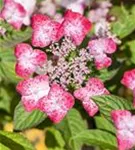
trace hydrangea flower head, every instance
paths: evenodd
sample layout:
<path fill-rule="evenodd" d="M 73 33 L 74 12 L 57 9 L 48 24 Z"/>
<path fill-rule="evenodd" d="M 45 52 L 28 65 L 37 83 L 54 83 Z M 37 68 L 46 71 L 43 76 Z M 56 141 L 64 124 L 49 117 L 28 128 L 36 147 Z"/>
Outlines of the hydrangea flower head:
<path fill-rule="evenodd" d="M 23 21 L 26 15 L 26 11 L 22 5 L 13 1 L 14 0 L 4 0 L 4 6 L 1 12 L 1 15 L 3 19 L 4 19 L 15 28 L 18 29 L 20 29 L 23 23 Z"/>
<path fill-rule="evenodd" d="M 119 150 L 128 150 L 135 146 L 135 116 L 132 116 L 130 112 L 126 110 L 113 110 L 111 114 L 112 118 L 113 121 L 117 130 L 117 134 L 118 146 Z"/>
<path fill-rule="evenodd" d="M 80 45 L 85 37 L 87 35 L 91 28 L 91 22 L 86 18 L 80 14 L 75 12 L 70 11 L 72 10 L 67 10 L 66 14 L 65 12 L 64 20 L 59 31 L 60 34 L 64 29 L 64 35 L 71 38 L 73 41 L 75 45 Z"/>
<path fill-rule="evenodd" d="M 97 39 L 89 41 L 88 47 L 89 49 L 90 54 L 93 55 L 95 63 L 97 69 L 100 69 L 105 68 L 110 66 L 112 62 L 111 58 L 108 57 L 107 54 L 111 54 L 115 52 L 116 50 L 116 46 L 115 42 L 111 39 L 107 38 L 100 38 L 98 39 Z"/>
<path fill-rule="evenodd" d="M 51 88 L 49 92 L 48 96 L 42 98 L 39 109 L 46 113 L 53 122 L 56 123 L 60 122 L 65 116 L 66 115 L 68 110 L 72 108 L 74 104 L 74 97 L 69 93 L 62 88 L 59 84 L 53 83 L 51 86 Z"/>
<path fill-rule="evenodd" d="M 42 66 L 47 60 L 47 56 L 44 52 L 37 49 L 33 50 L 31 46 L 29 44 L 21 43 L 17 45 L 15 51 L 15 55 L 17 59 L 16 69 L 15 70 L 17 74 L 18 75 L 24 78 L 26 78 L 32 74 L 32 73 L 36 71 L 36 69 L 38 66 Z"/>
<path fill-rule="evenodd" d="M 83 105 L 85 110 L 88 112 L 89 116 L 94 116 L 95 114 L 96 112 L 97 114 L 98 108 L 98 107 L 95 102 L 91 99 L 92 96 L 96 96 L 105 94 L 109 94 L 109 93 L 100 79 L 96 78 L 90 78 L 87 83 L 85 87 L 78 89 L 74 92 L 74 95 L 78 100 L 82 101 L 82 105 Z"/>
<path fill-rule="evenodd" d="M 49 45 L 53 42 L 55 42 L 60 39 L 60 36 L 61 38 L 63 32 L 61 32 L 58 36 L 58 32 L 60 25 L 61 24 L 57 22 L 52 20 L 47 16 L 40 14 L 35 14 L 32 18 L 32 26 L 33 30 L 32 39 L 32 45 L 38 47 L 45 47 Z"/>
<path fill-rule="evenodd" d="M 26 110 L 27 111 L 31 111 L 38 108 L 39 107 L 39 103 L 42 98 L 48 95 L 50 88 L 49 83 L 49 79 L 47 75 L 39 75 L 34 78 L 30 78 L 22 81 L 18 83 L 17 87 L 16 88 L 18 92 L 22 95 L 21 99 L 22 103 L 24 106 Z"/>

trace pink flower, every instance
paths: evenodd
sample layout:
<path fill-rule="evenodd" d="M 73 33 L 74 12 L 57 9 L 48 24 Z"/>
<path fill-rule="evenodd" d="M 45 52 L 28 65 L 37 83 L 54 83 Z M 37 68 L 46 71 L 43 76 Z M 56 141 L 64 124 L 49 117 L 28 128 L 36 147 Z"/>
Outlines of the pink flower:
<path fill-rule="evenodd" d="M 32 26 L 33 30 L 32 39 L 32 45 L 38 47 L 45 47 L 49 45 L 53 42 L 55 42 L 59 40 L 62 35 L 61 35 L 63 32 L 60 33 L 58 37 L 57 35 L 58 31 L 60 25 L 61 24 L 52 20 L 47 16 L 41 14 L 37 14 L 32 17 Z"/>
<path fill-rule="evenodd" d="M 116 46 L 115 42 L 111 39 L 107 38 L 101 38 L 97 39 L 89 41 L 88 47 L 89 49 L 90 54 L 94 57 L 96 68 L 99 69 L 106 68 L 110 66 L 112 62 L 111 58 L 108 57 L 107 54 L 111 54 L 115 52 L 116 50 Z"/>
<path fill-rule="evenodd" d="M 36 49 L 33 51 L 32 47 L 28 44 L 22 43 L 20 44 L 18 44 L 15 49 L 15 55 L 17 59 L 17 62 L 15 70 L 17 74 L 18 75 L 24 78 L 26 78 L 32 74 L 32 73 L 36 71 L 36 69 L 38 66 L 42 66 L 47 60 L 47 56 L 46 55 L 43 51 Z"/>
<path fill-rule="evenodd" d="M 23 23 L 23 21 L 26 15 L 26 12 L 23 6 L 18 3 L 17 3 L 12 0 L 4 0 L 4 6 L 1 12 L 1 15 L 3 19 L 4 19 L 15 28 L 18 29 L 20 29 Z"/>
<path fill-rule="evenodd" d="M 117 134 L 118 146 L 119 150 L 127 150 L 131 149 L 134 145 L 135 147 L 135 116 L 132 116 L 130 112 L 126 110 L 114 110 L 113 112 L 112 110 L 111 116 L 112 114 L 112 119 L 114 123 L 117 130 Z"/>
<path fill-rule="evenodd" d="M 74 104 L 74 98 L 71 94 L 67 92 L 61 87 L 59 86 L 61 85 L 56 84 L 52 84 L 51 88 L 49 92 L 48 96 L 42 98 L 39 109 L 46 113 L 53 122 L 56 123 L 60 122 L 65 116 L 67 114 L 68 110 L 72 108 Z"/>
<path fill-rule="evenodd" d="M 70 37 L 73 41 L 75 45 L 80 45 L 88 32 L 89 32 L 91 28 L 91 24 L 89 20 L 80 14 L 75 12 L 73 12 L 70 10 L 69 10 L 65 13 L 64 20 L 59 31 L 60 34 L 64 29 L 64 35 Z"/>
<path fill-rule="evenodd" d="M 48 76 L 46 75 L 39 75 L 34 78 L 30 78 L 20 82 L 19 83 L 16 88 L 18 92 L 22 95 L 21 99 L 22 103 L 24 106 L 26 110 L 27 111 L 31 111 L 38 108 L 39 103 L 42 98 L 48 95 L 48 93 L 50 89 Z"/>
<path fill-rule="evenodd" d="M 108 90 L 104 87 L 104 85 L 100 79 L 96 78 L 90 78 L 87 83 L 85 87 L 78 89 L 74 92 L 74 96 L 81 101 L 82 101 L 82 104 L 85 110 L 88 112 L 89 116 L 94 116 L 95 114 L 96 112 L 97 114 L 98 108 L 98 107 L 95 102 L 91 99 L 92 96 L 96 96 L 105 94 L 109 94 Z"/>
<path fill-rule="evenodd" d="M 17 3 L 18 3 L 23 6 L 26 12 L 25 18 L 23 20 L 23 24 L 28 25 L 30 25 L 30 18 L 35 8 L 36 4 L 36 0 L 13 0 Z"/>
<path fill-rule="evenodd" d="M 135 105 L 135 69 L 132 69 L 132 70 L 125 72 L 123 77 L 121 81 L 121 83 L 132 90 L 133 90 L 134 100 L 134 107 Z"/>

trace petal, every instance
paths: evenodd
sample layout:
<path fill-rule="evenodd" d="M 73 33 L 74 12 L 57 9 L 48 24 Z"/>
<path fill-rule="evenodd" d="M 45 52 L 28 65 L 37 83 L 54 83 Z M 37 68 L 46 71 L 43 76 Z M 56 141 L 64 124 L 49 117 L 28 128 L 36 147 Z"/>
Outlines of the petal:
<path fill-rule="evenodd" d="M 117 132 L 117 134 L 118 146 L 119 150 L 128 150 L 132 148 L 134 145 L 135 147 L 135 133 L 132 133 L 128 130 L 121 130 Z"/>
<path fill-rule="evenodd" d="M 30 78 L 19 82 L 16 88 L 19 93 L 24 96 L 28 96 L 33 94 L 34 92 L 35 94 L 35 95 L 39 93 L 37 92 L 43 91 L 43 95 L 39 96 L 37 95 L 39 98 L 43 98 L 41 97 L 44 96 L 48 95 L 48 93 L 50 89 L 49 83 L 49 79 L 47 75 L 38 75 L 40 76 L 36 76 L 35 78 Z"/>
<path fill-rule="evenodd" d="M 22 96 L 21 100 L 24 107 L 27 112 L 30 112 L 38 108 L 38 102 L 35 98 L 34 95 L 29 95 L 31 96 Z"/>
<path fill-rule="evenodd" d="M 98 78 L 90 78 L 87 83 L 86 86 L 88 91 L 91 96 L 101 95 L 105 94 L 109 94 L 109 92 L 104 86 L 103 82 Z"/>
<path fill-rule="evenodd" d="M 5 0 L 4 2 L 4 6 L 1 12 L 1 14 L 3 18 L 4 19 L 14 27 L 14 28 L 19 29 L 20 29 L 23 23 L 23 20 L 26 14 L 26 12 L 23 6 L 18 3 L 15 2 L 11 0 Z"/>
<path fill-rule="evenodd" d="M 15 56 L 18 58 L 22 57 L 23 59 L 24 55 L 30 55 L 31 54 L 33 50 L 31 46 L 29 44 L 23 43 L 19 43 L 21 44 L 17 44 L 15 48 Z"/>
<path fill-rule="evenodd" d="M 45 52 L 41 51 L 42 50 L 35 49 L 33 52 L 32 57 L 34 57 L 35 62 L 33 63 L 38 65 L 41 66 L 47 61 L 47 56 Z"/>
<path fill-rule="evenodd" d="M 35 72 L 36 68 L 36 66 L 30 63 L 29 63 L 23 62 L 25 63 L 17 63 L 15 67 L 15 71 L 17 75 L 23 78 L 27 78 L 28 77 L 34 72 Z"/>
<path fill-rule="evenodd" d="M 90 116 L 92 117 L 93 116 L 98 112 L 98 107 L 94 101 L 90 99 L 89 100 L 87 99 L 82 102 L 84 108 L 87 112 L 89 115 Z"/>
<path fill-rule="evenodd" d="M 129 111 L 125 110 L 114 110 L 111 112 L 111 116 L 114 123 L 117 129 L 122 129 L 126 128 L 127 125 L 125 124 L 129 124 L 127 123 L 131 121 L 131 113 Z"/>
<path fill-rule="evenodd" d="M 87 99 L 88 100 L 93 96 L 106 94 L 110 94 L 109 93 L 105 87 L 104 86 L 104 85 L 100 79 L 96 78 L 90 78 L 87 83 L 86 86 L 86 87 L 81 88 L 77 90 L 74 92 L 74 96 L 78 99 L 82 101 Z"/>
<path fill-rule="evenodd" d="M 105 47 L 106 47 L 104 52 L 110 54 L 114 53 L 116 51 L 117 47 L 115 42 L 111 39 L 110 38 L 106 38 L 105 40 L 104 38 L 104 43 Z"/>
<path fill-rule="evenodd" d="M 74 91 L 74 95 L 76 99 L 77 98 L 79 100 L 83 101 L 83 100 L 88 98 L 89 100 L 89 93 L 88 95 L 89 91 L 85 88 L 81 88 L 79 89 Z"/>
<path fill-rule="evenodd" d="M 91 24 L 89 20 L 80 14 L 75 12 L 73 12 L 70 10 L 68 10 L 65 14 L 63 24 L 62 22 L 61 28 L 65 29 L 64 30 L 64 35 L 70 37 L 71 37 L 71 38 L 76 45 L 80 45 L 88 32 L 89 32 L 91 28 Z"/>
<path fill-rule="evenodd" d="M 116 51 L 116 44 L 112 39 L 108 38 L 100 38 L 98 39 L 89 41 L 88 45 L 90 53 L 93 55 L 102 55 L 104 53 L 112 54 L 113 53 Z"/>
<path fill-rule="evenodd" d="M 97 55 L 95 58 L 95 64 L 97 69 L 99 70 L 104 68 L 108 68 L 112 63 L 112 62 L 111 58 L 107 57 L 106 54 L 102 54 L 104 55 Z"/>
<path fill-rule="evenodd" d="M 68 110 L 73 107 L 74 103 L 74 99 L 72 95 L 71 94 L 67 92 L 57 84 L 52 84 L 50 91 L 48 95 L 48 97 L 45 97 L 41 100 L 40 109 L 41 110 L 46 113 L 53 122 L 56 123 L 60 122 L 65 116 L 66 115 Z"/>
<path fill-rule="evenodd" d="M 121 81 L 122 84 L 129 88 L 133 90 L 135 87 L 135 69 L 131 69 L 133 70 L 127 71 L 125 72 Z"/>
<path fill-rule="evenodd" d="M 60 24 L 52 20 L 48 17 L 44 15 L 38 14 L 37 14 L 32 17 L 32 26 L 33 30 L 32 39 L 32 45 L 38 47 L 45 47 L 52 43 L 50 42 L 54 42 L 58 40 L 59 40 L 60 36 L 57 35 Z"/>

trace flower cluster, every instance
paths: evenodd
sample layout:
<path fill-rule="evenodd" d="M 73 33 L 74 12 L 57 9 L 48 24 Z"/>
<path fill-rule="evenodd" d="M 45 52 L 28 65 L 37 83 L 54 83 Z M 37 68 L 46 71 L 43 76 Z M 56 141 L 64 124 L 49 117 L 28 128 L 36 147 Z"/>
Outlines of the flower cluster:
<path fill-rule="evenodd" d="M 91 27 L 90 21 L 79 13 L 73 12 L 68 9 L 62 23 L 59 23 L 51 19 L 47 16 L 41 14 L 37 14 L 33 15 L 32 20 L 32 27 L 33 31 L 32 36 L 32 45 L 39 48 L 34 50 L 29 44 L 23 43 L 16 45 L 15 51 L 16 61 L 17 59 L 16 68 L 16 74 L 20 76 L 25 79 L 17 85 L 17 91 L 22 95 L 21 99 L 26 111 L 31 111 L 35 109 L 38 109 L 46 113 L 51 120 L 56 123 L 60 122 L 64 117 L 67 114 L 68 110 L 72 108 L 74 104 L 74 97 L 80 100 L 83 106 L 90 116 L 94 116 L 98 110 L 98 106 L 92 101 L 91 97 L 97 95 L 109 94 L 109 93 L 100 79 L 90 77 L 91 71 L 88 64 L 89 62 L 93 62 L 93 58 L 95 59 L 97 51 L 100 55 L 104 55 L 108 58 L 105 53 L 112 53 L 116 50 L 116 46 L 113 40 L 109 39 L 98 39 L 90 41 L 88 47 L 84 48 L 80 48 L 78 47 L 83 41 L 86 35 L 90 31 Z M 74 96 L 67 91 L 70 90 L 70 85 L 74 85 L 74 89 L 76 89 L 73 94 Z M 29 78 L 33 73 L 39 74 L 37 76 Z M 39 49 L 46 47 L 45 52 Z M 93 45 L 97 43 L 100 48 Z M 82 86 L 86 84 L 86 88 Z M 107 66 L 103 65 L 103 67 L 109 67 Z M 100 44 L 97 42 L 100 41 Z"/>

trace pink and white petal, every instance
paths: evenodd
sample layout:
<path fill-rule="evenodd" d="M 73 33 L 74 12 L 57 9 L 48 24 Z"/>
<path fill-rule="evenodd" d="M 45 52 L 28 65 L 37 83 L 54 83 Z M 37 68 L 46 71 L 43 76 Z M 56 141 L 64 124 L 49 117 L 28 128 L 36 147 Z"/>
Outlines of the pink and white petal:
<path fill-rule="evenodd" d="M 91 28 L 91 24 L 89 20 L 80 14 L 75 12 L 70 11 L 72 10 L 67 10 L 66 14 L 65 12 L 64 20 L 62 24 L 62 28 L 64 28 L 64 35 L 67 36 L 71 37 L 73 41 L 76 45 L 80 45 L 88 32 L 89 32 Z"/>
<path fill-rule="evenodd" d="M 49 79 L 50 78 L 46 75 L 39 75 L 35 77 L 32 84 L 30 86 L 31 92 L 34 93 L 37 98 L 37 99 L 41 99 L 43 97 L 48 95 L 50 90 Z"/>
<path fill-rule="evenodd" d="M 104 53 L 104 52 L 105 47 L 103 39 L 97 39 L 93 40 L 90 40 L 88 44 L 89 51 L 91 55 L 95 56 L 99 55 L 103 55 Z"/>
<path fill-rule="evenodd" d="M 76 98 L 81 101 L 82 101 L 87 98 L 88 100 L 90 98 L 88 93 L 90 92 L 84 87 L 85 88 L 81 88 L 74 91 L 74 94 L 75 98 Z"/>
<path fill-rule="evenodd" d="M 64 92 L 63 96 L 65 100 L 66 101 L 62 101 L 62 105 L 64 106 L 64 110 L 66 108 L 68 110 L 72 108 L 75 102 L 74 101 L 74 97 L 68 92 Z"/>
<path fill-rule="evenodd" d="M 50 18 L 48 16 L 40 14 L 36 14 L 32 16 L 32 28 L 35 30 L 40 27 L 45 25 L 46 21 L 50 20 Z"/>
<path fill-rule="evenodd" d="M 40 102 L 40 110 L 41 110 L 46 113 L 53 122 L 57 123 L 61 121 L 64 117 L 69 109 L 72 107 L 73 107 L 74 102 L 74 98 L 69 94 L 65 93 L 64 89 L 62 88 L 57 84 L 52 84 L 51 88 L 47 97 L 43 97 L 41 101 Z"/>
<path fill-rule="evenodd" d="M 90 78 L 87 83 L 86 85 L 87 89 L 91 95 L 92 96 L 101 95 L 105 94 L 109 94 L 109 91 L 105 88 L 103 82 L 98 78 L 93 78 L 95 77 L 91 78 Z"/>
<path fill-rule="evenodd" d="M 112 39 L 108 38 L 99 38 L 101 39 L 97 39 L 89 41 L 88 45 L 89 49 L 89 50 L 91 54 L 96 56 L 97 55 L 103 55 L 101 54 L 106 53 L 111 54 L 115 52 L 117 47 L 116 44 Z"/>
<path fill-rule="evenodd" d="M 55 21 L 52 21 L 52 28 L 53 26 L 52 31 L 51 38 L 52 42 L 57 42 L 58 41 L 63 37 L 64 33 L 64 29 L 62 27 L 60 31 L 60 28 L 61 24 Z"/>
<path fill-rule="evenodd" d="M 26 14 L 26 12 L 23 6 L 18 3 L 17 3 L 12 0 L 5 0 L 4 2 L 4 6 L 1 12 L 1 15 L 3 19 L 4 19 L 14 27 L 14 28 L 19 29 L 20 29 L 23 23 L 23 20 Z"/>
<path fill-rule="evenodd" d="M 50 119 L 51 120 L 55 123 L 59 123 L 62 119 L 63 120 L 67 113 L 67 111 L 61 110 L 56 110 L 50 113 L 47 113 L 47 114 Z"/>
<path fill-rule="evenodd" d="M 93 77 L 89 79 L 86 85 L 88 87 L 92 87 L 93 85 L 95 89 L 103 89 L 104 87 L 104 85 L 102 81 L 98 78 L 95 78 Z"/>
<path fill-rule="evenodd" d="M 118 146 L 119 150 L 128 150 L 132 148 L 134 145 L 135 147 L 135 134 L 134 134 L 128 130 L 118 130 L 117 133 Z"/>
<path fill-rule="evenodd" d="M 32 17 L 32 26 L 33 30 L 32 39 L 32 43 L 34 46 L 45 47 L 52 43 L 50 42 L 55 42 L 60 39 L 62 35 L 61 34 L 63 33 L 59 34 L 58 33 L 58 32 L 60 25 L 59 23 L 52 20 L 48 17 L 43 15 L 37 14 Z"/>
<path fill-rule="evenodd" d="M 122 84 L 129 88 L 133 90 L 135 87 L 135 69 L 131 69 L 133 70 L 127 71 L 125 72 L 121 81 Z"/>
<path fill-rule="evenodd" d="M 27 78 L 28 77 L 34 72 L 35 72 L 36 67 L 34 67 L 36 66 L 30 63 L 24 62 L 25 63 L 20 63 L 18 62 L 15 67 L 15 71 L 17 75 L 23 78 Z"/>
<path fill-rule="evenodd" d="M 48 95 L 49 89 L 50 91 L 49 81 L 49 77 L 46 75 L 38 75 L 40 76 L 36 76 L 35 78 L 30 78 L 19 82 L 16 88 L 19 93 L 24 96 L 31 95 L 34 93 L 37 94 L 37 92 L 43 91 L 43 92 L 40 97 L 41 98 L 47 95 Z M 39 97 L 38 94 L 37 96 Z"/>
<path fill-rule="evenodd" d="M 131 113 L 129 111 L 125 110 L 114 110 L 111 112 L 111 116 L 114 123 L 117 129 L 124 129 L 131 120 Z"/>
<path fill-rule="evenodd" d="M 115 42 L 110 38 L 106 38 L 105 40 L 104 38 L 104 43 L 106 48 L 105 48 L 104 52 L 108 54 L 111 54 L 115 52 L 117 48 L 117 46 Z"/>
<path fill-rule="evenodd" d="M 31 55 L 31 54 L 33 51 L 32 47 L 28 44 L 24 43 L 19 43 L 21 44 L 17 44 L 15 48 L 15 52 L 14 53 L 17 58 L 24 57 L 24 55 Z"/>
<path fill-rule="evenodd" d="M 27 112 L 30 112 L 38 108 L 38 102 L 35 98 L 34 95 L 31 95 L 27 96 L 22 96 L 21 100 L 24 107 Z"/>
<path fill-rule="evenodd" d="M 49 36 L 40 28 L 36 29 L 34 32 L 33 30 L 32 37 L 32 41 L 31 41 L 33 46 L 37 47 L 41 47 L 42 48 L 48 46 L 50 43 L 51 45 L 51 40 Z"/>
<path fill-rule="evenodd" d="M 35 49 L 32 54 L 33 59 L 34 57 L 34 62 L 32 62 L 36 65 L 42 66 L 46 61 L 47 63 L 47 57 L 46 53 L 40 50 L 36 49 Z"/>
<path fill-rule="evenodd" d="M 24 19 L 23 20 L 23 24 L 28 25 L 30 25 L 30 17 L 32 14 L 35 8 L 36 4 L 36 0 L 29 0 L 31 1 L 27 0 L 13 0 L 16 2 L 22 5 L 26 11 L 26 15 Z"/>
<path fill-rule="evenodd" d="M 111 58 L 107 57 L 106 54 L 102 54 L 104 55 L 97 55 L 95 58 L 95 64 L 97 69 L 99 70 L 104 68 L 108 68 L 112 63 L 112 62 Z"/>
<path fill-rule="evenodd" d="M 98 107 L 94 101 L 90 99 L 88 100 L 87 98 L 85 101 L 84 99 L 82 103 L 84 108 L 89 115 L 89 116 L 93 117 L 98 111 Z"/>

